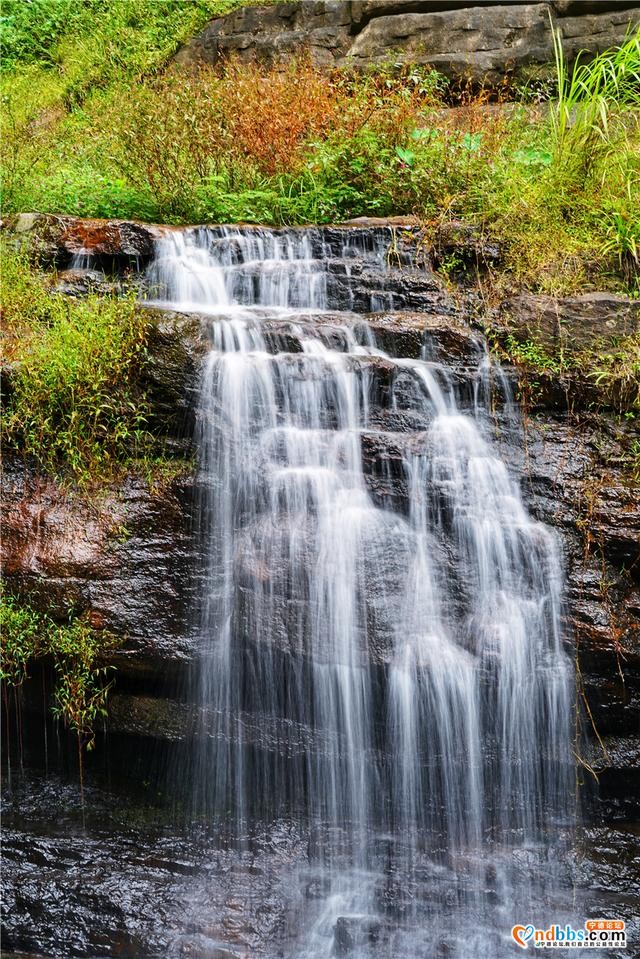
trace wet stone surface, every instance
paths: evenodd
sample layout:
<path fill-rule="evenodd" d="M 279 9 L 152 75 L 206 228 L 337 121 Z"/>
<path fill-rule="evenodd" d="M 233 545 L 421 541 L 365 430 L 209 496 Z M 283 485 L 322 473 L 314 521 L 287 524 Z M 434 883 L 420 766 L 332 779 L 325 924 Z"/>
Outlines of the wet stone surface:
<path fill-rule="evenodd" d="M 223 959 L 250 955 L 282 926 L 285 909 L 279 873 L 299 854 L 300 841 L 286 825 L 274 826 L 269 835 L 259 837 L 251 852 L 244 857 L 217 844 L 215 838 L 196 828 L 188 834 L 170 822 L 167 812 L 92 788 L 86 791 L 85 826 L 82 821 L 77 785 L 54 778 L 46 780 L 35 777 L 20 781 L 5 797 L 3 837 L 5 900 L 3 948 L 37 953 L 56 959 L 122 956 L 133 957 L 188 956 Z"/>
<path fill-rule="evenodd" d="M 84 825 L 77 783 L 54 774 L 15 771 L 3 798 L 3 955 L 71 959 L 190 957 L 197 959 L 274 959 L 287 954 L 330 898 L 331 886 L 317 857 L 323 850 L 284 818 L 257 829 L 242 851 L 227 844 L 221 836 L 197 823 L 188 831 L 180 826 L 180 813 L 163 808 L 152 786 L 112 783 L 111 787 L 86 786 Z M 640 824 L 621 820 L 579 830 L 575 856 L 563 864 L 563 877 L 568 886 L 564 897 L 550 897 L 543 912 L 578 926 L 588 917 L 626 918 L 631 947 L 640 937 L 636 906 L 640 869 L 637 850 Z M 334 955 L 357 955 L 357 947 L 365 945 L 372 959 L 401 955 L 393 938 L 394 924 L 425 895 L 432 904 L 439 900 L 445 916 L 457 903 L 457 896 L 447 882 L 447 869 L 425 862 L 419 887 L 407 887 L 400 876 L 390 874 L 375 896 L 381 913 L 375 917 L 344 915 L 334 917 Z M 505 862 L 498 851 L 494 861 L 486 865 L 486 893 L 492 890 L 496 911 L 487 921 L 512 926 L 514 907 L 500 881 Z M 511 869 L 540 871 L 533 848 L 506 855 Z M 446 955 L 443 935 L 420 956 Z M 607 959 L 629 959 L 633 951 L 607 951 Z M 467 867 L 461 860 L 455 866 L 461 876 Z M 304 955 L 304 934 L 297 954 Z M 384 855 L 384 839 L 380 837 L 379 852 Z"/>

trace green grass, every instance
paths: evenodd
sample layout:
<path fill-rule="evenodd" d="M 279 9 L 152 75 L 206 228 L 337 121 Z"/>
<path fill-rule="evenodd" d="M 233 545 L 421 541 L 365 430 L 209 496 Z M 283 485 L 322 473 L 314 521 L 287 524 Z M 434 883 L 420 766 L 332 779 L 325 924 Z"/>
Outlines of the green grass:
<path fill-rule="evenodd" d="M 242 5 L 238 0 L 47 0 L 4 0 L 0 20 L 3 71 L 0 77 L 0 90 L 3 113 L 3 210 L 25 208 L 24 203 L 48 208 L 70 209 L 79 213 L 109 214 L 120 207 L 122 215 L 145 214 L 139 199 L 127 201 L 128 189 L 110 163 L 100 137 L 94 138 L 91 128 L 112 103 L 126 104 L 129 92 L 161 71 L 183 42 L 196 33 L 209 20 Z M 41 189 L 24 190 L 29 181 L 41 183 Z"/>
<path fill-rule="evenodd" d="M 209 20 L 256 1 L 250 0 L 191 0 L 79 0 L 3 0 L 0 22 L 0 41 L 3 50 L 2 65 L 5 71 L 17 72 L 35 67 L 58 74 L 68 97 L 80 96 L 92 87 L 105 87 L 114 80 L 137 80 L 161 68 L 183 42 L 195 34 Z"/>

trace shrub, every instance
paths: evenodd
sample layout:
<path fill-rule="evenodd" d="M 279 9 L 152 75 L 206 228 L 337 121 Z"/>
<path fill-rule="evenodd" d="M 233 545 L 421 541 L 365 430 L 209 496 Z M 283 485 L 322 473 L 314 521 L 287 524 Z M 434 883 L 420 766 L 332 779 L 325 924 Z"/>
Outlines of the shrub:
<path fill-rule="evenodd" d="M 28 677 L 28 667 L 32 660 L 39 657 L 47 647 L 47 631 L 44 627 L 40 616 L 32 608 L 18 605 L 12 598 L 4 598 L 0 606 L 0 680 L 14 687 L 20 686 Z"/>
<path fill-rule="evenodd" d="M 243 156 L 263 174 L 272 175 L 285 171 L 295 171 L 302 163 L 304 145 L 313 139 L 324 136 L 334 124 L 338 101 L 334 84 L 313 67 L 308 59 L 293 59 L 283 68 L 265 72 L 264 68 L 254 64 L 243 66 L 232 60 L 227 66 L 219 90 L 222 126 L 228 133 L 228 145 Z"/>
<path fill-rule="evenodd" d="M 83 751 L 93 749 L 95 742 L 95 727 L 97 720 L 106 715 L 107 698 L 114 681 L 111 675 L 113 668 L 99 664 L 101 655 L 116 644 L 117 638 L 107 631 L 97 632 L 91 628 L 86 618 L 70 615 L 64 624 L 56 623 L 50 616 L 37 612 L 28 605 L 9 596 L 3 598 L 0 607 L 0 678 L 7 694 L 7 687 L 19 687 L 28 677 L 28 668 L 36 661 L 48 659 L 53 663 L 55 678 L 52 712 L 76 735 L 81 792 L 83 788 Z"/>
<path fill-rule="evenodd" d="M 144 360 L 147 324 L 144 312 L 137 308 L 133 292 L 121 298 L 91 295 L 80 301 L 48 292 L 45 278 L 33 271 L 25 255 L 4 250 L 2 298 L 7 358 L 12 361 L 10 406 L 4 421 L 5 438 L 52 469 L 64 464 L 79 481 L 88 481 L 96 470 L 105 471 L 141 453 L 149 439 L 146 429 L 147 409 L 145 398 L 136 387 L 137 375 Z"/>

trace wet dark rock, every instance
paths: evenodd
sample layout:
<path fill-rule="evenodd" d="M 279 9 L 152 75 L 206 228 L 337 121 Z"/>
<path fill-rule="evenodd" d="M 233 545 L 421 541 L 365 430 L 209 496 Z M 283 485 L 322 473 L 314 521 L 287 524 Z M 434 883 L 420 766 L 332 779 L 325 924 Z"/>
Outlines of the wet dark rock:
<path fill-rule="evenodd" d="M 431 266 L 430 247 L 425 241 L 423 228 L 415 217 L 359 217 L 341 224 L 312 227 L 293 228 L 310 232 L 312 251 L 315 258 L 329 255 L 337 259 L 351 260 L 369 252 L 374 252 L 380 244 L 387 245 L 387 255 L 390 265 L 397 267 L 411 267 L 429 270 Z"/>
<path fill-rule="evenodd" d="M 420 310 L 443 316 L 454 316 L 456 312 L 442 281 L 433 271 L 430 250 L 419 227 L 411 221 L 392 219 L 363 220 L 356 225 L 290 228 L 273 231 L 282 234 L 304 230 L 314 257 L 323 260 L 329 297 L 335 310 L 362 312 L 386 310 Z M 27 236 L 38 251 L 44 264 L 64 271 L 52 280 L 55 291 L 73 296 L 86 295 L 88 291 L 113 292 L 126 286 L 145 287 L 144 271 L 153 253 L 156 242 L 168 228 L 128 221 L 86 219 L 39 214 L 23 214 L 7 223 L 6 227 L 20 243 Z M 244 285 L 253 278 L 257 293 L 260 273 L 260 265 L 247 263 L 237 279 Z M 211 242 L 230 243 L 225 227 L 209 226 Z M 249 233 L 260 228 L 248 225 L 241 228 Z"/>
<path fill-rule="evenodd" d="M 378 267 L 362 259 L 354 259 L 351 263 L 341 260 L 327 263 L 327 287 L 330 298 L 336 309 L 360 312 L 374 312 L 396 310 L 424 310 L 431 313 L 445 315 L 453 312 L 451 301 L 440 278 L 430 271 L 411 267 L 391 268 L 384 266 Z"/>
<path fill-rule="evenodd" d="M 0 407 L 4 409 L 10 402 L 15 389 L 15 378 L 20 366 L 19 362 L 15 361 L 11 362 L 4 361 L 0 361 Z"/>
<path fill-rule="evenodd" d="M 285 930 L 331 891 L 321 879 L 307 880 L 307 848 L 320 859 L 326 852 L 321 829 L 309 841 L 284 824 L 286 795 L 259 837 L 252 837 L 249 857 L 215 838 L 201 846 L 168 825 L 157 810 L 133 808 L 129 783 L 124 799 L 112 806 L 88 787 L 85 825 L 76 799 L 53 777 L 32 794 L 11 799 L 5 822 L 6 947 L 53 957 L 182 956 L 217 959 L 278 954 Z M 187 756 L 188 739 L 208 745 L 217 726 L 209 713 L 178 697 L 194 664 L 210 671 L 193 616 L 202 593 L 200 546 L 193 533 L 198 482 L 188 473 L 155 488 L 131 476 L 93 498 L 69 493 L 19 460 L 10 459 L 5 472 L 5 579 L 9 589 L 63 620 L 69 607 L 89 614 L 94 628 L 114 630 L 125 642 L 108 660 L 119 667 L 115 693 L 109 698 L 109 737 L 87 762 L 104 751 L 111 769 L 120 762 L 131 779 L 156 749 Z M 521 480 L 531 512 L 557 529 L 567 569 L 567 620 L 575 638 L 580 693 L 586 701 L 578 747 L 586 765 L 599 771 L 603 809 L 619 822 L 619 831 L 601 827 L 585 833 L 585 853 L 574 868 L 594 893 L 592 915 L 627 904 L 631 916 L 637 884 L 637 836 L 621 820 L 637 815 L 640 682 L 639 505 L 622 460 L 621 443 L 606 420 L 582 414 L 579 420 L 547 409 L 527 418 L 524 444 L 513 423 L 496 411 L 500 450 Z M 238 643 L 233 652 L 250 660 L 244 675 L 255 675 L 269 642 L 274 675 L 282 677 L 283 696 L 299 697 L 297 717 L 283 720 L 267 713 L 259 683 L 248 683 L 227 734 L 240 737 L 255 761 L 251 774 L 260 782 L 260 763 L 280 772 L 295 762 L 302 781 L 311 756 L 347 750 L 330 729 L 313 729 L 302 674 L 309 645 L 303 590 L 292 590 L 296 569 L 270 569 L 260 545 L 279 531 L 255 524 L 238 543 Z M 465 403 L 473 399 L 469 386 L 483 356 L 481 340 L 465 324 L 430 267 L 416 269 L 408 244 L 390 275 L 371 268 L 361 253 L 373 236 L 362 226 L 348 269 L 334 257 L 331 275 L 341 296 L 365 313 L 382 348 L 399 355 L 443 360 Z M 362 431 L 361 446 L 366 482 L 377 503 L 402 514 L 407 498 L 404 464 L 409 451 L 422 452 L 430 412 L 420 414 L 410 375 L 384 357 L 351 356 L 349 364 L 372 383 L 371 429 Z M 366 531 L 368 548 L 356 573 L 361 596 L 360 650 L 383 712 L 382 677 L 388 665 L 413 546 L 404 516 L 380 511 Z M 145 385 L 158 429 L 174 444 L 192 433 L 194 393 L 212 318 L 153 310 Z M 417 868 L 410 889 L 405 876 L 387 875 L 375 896 L 385 917 L 341 915 L 334 929 L 336 956 L 389 950 L 387 939 L 394 918 L 407 918 L 420 900 L 455 912 L 458 892 L 432 863 L 432 873 Z M 289 370 L 293 376 L 323 378 L 322 364 L 302 364 L 293 325 L 318 322 L 329 344 L 343 335 L 337 313 L 264 324 L 269 348 L 290 347 Z M 425 312 L 371 311 L 371 296 L 391 294 Z M 252 620 L 253 597 L 262 590 L 274 600 L 268 624 Z M 436 933 L 430 955 L 455 953 L 457 945 Z M 430 552 L 436 569 L 450 571 L 451 560 L 435 542 Z M 389 835 L 375 838 L 375 857 L 391 862 Z M 501 882 L 489 874 L 490 903 L 501 906 Z M 335 649 L 313 649 L 314 662 L 335 661 Z M 340 227 L 313 241 L 337 247 Z M 312 519 L 299 536 L 306 552 L 314 530 Z M 583 307 L 571 307 L 572 323 L 580 325 Z M 345 321 L 355 329 L 364 317 L 352 315 Z"/>
<path fill-rule="evenodd" d="M 277 568 L 270 567 L 265 559 L 279 546 L 279 541 L 286 542 L 288 531 L 273 526 L 267 517 L 244 531 L 236 552 L 236 573 L 238 581 L 237 607 L 237 630 L 243 644 L 250 648 L 269 646 L 273 655 L 278 654 L 290 658 L 294 670 L 297 663 L 312 659 L 316 663 L 332 663 L 337 655 L 336 647 L 319 645 L 323 637 L 310 634 L 307 596 L 303 579 L 298 574 L 295 556 Z M 404 586 L 415 547 L 414 535 L 403 518 L 392 513 L 373 512 L 363 533 L 368 549 L 361 554 L 353 575 L 359 599 L 358 622 L 355 628 L 356 649 L 352 652 L 366 667 L 385 667 L 392 659 L 396 625 L 401 615 L 405 598 Z M 316 532 L 314 517 L 310 517 L 304 526 L 297 520 L 300 555 L 313 555 Z M 265 592 L 269 597 L 268 621 L 256 620 L 256 609 L 261 610 Z M 394 543 L 393 553 L 388 553 L 390 537 Z M 283 670 L 290 667 L 283 661 Z"/>
<path fill-rule="evenodd" d="M 72 216 L 35 213 L 24 213 L 7 221 L 5 227 L 21 243 L 28 241 L 44 262 L 65 269 L 70 266 L 74 257 L 88 258 L 88 262 L 82 264 L 85 269 L 89 266 L 119 272 L 127 268 L 139 269 L 152 257 L 156 241 L 166 228 L 130 221 L 116 220 L 84 219 Z"/>
<path fill-rule="evenodd" d="M 636 385 L 631 375 L 601 386 L 595 374 L 601 367 L 608 368 L 611 354 L 615 354 L 624 340 L 626 354 L 630 360 L 634 340 L 640 333 L 640 304 L 628 298 L 603 292 L 595 292 L 579 296 L 558 298 L 525 293 L 504 302 L 499 309 L 481 320 L 480 325 L 494 343 L 499 344 L 507 355 L 515 355 L 518 364 L 519 396 L 529 411 L 547 411 L 554 414 L 568 412 L 580 415 L 580 411 L 595 409 L 624 410 L 633 408 Z M 527 347 L 519 353 L 513 342 Z"/>
<path fill-rule="evenodd" d="M 56 274 L 51 288 L 53 292 L 72 297 L 83 297 L 91 293 L 102 295 L 113 295 L 122 293 L 124 289 L 120 282 L 109 280 L 102 271 L 91 269 L 67 269 Z"/>
<path fill-rule="evenodd" d="M 380 942 L 383 931 L 383 926 L 379 919 L 372 917 L 357 917 L 344 916 L 337 919 L 334 932 L 334 945 L 335 955 L 339 957 L 349 956 L 355 951 L 363 947 L 367 950 Z"/>
<path fill-rule="evenodd" d="M 587 906 L 588 914 L 595 914 L 604 908 L 610 910 L 609 902 L 614 899 L 620 912 L 623 903 L 630 907 L 628 914 L 631 924 L 638 930 L 637 910 L 632 905 L 637 900 L 638 876 L 638 838 L 639 828 L 637 822 L 621 822 L 586 827 L 581 833 L 581 855 L 577 861 L 576 878 L 590 889 L 591 907 Z M 633 934 L 629 928 L 627 933 L 629 937 Z M 625 951 L 620 951 L 619 955 L 623 956 Z"/>
<path fill-rule="evenodd" d="M 326 898 L 331 892 L 331 884 L 329 878 L 315 878 L 306 885 L 305 892 L 305 898 L 313 900 L 321 900 Z"/>
<path fill-rule="evenodd" d="M 184 831 L 153 793 L 133 790 L 131 782 L 114 778 L 104 791 L 88 783 L 85 787 L 85 808 L 82 812 L 77 781 L 66 782 L 57 775 L 26 779 L 15 773 L 12 791 L 5 790 L 3 797 L 3 956 L 18 952 L 58 959 L 74 956 L 95 959 L 182 957 L 229 959 L 264 954 L 265 943 L 276 940 L 285 912 L 285 894 L 293 885 L 292 863 L 300 858 L 301 845 L 296 834 L 277 837 L 276 828 L 260 843 L 265 870 L 249 870 L 252 864 L 205 833 Z M 250 903 L 257 900 L 262 906 L 252 914 Z M 126 772 L 126 761 L 117 765 Z"/>
<path fill-rule="evenodd" d="M 455 365 L 475 365 L 483 352 L 482 341 L 477 333 L 464 324 L 460 315 L 452 309 L 446 314 L 398 310 L 361 314 L 333 311 L 314 312 L 310 318 L 308 314 L 294 314 L 286 319 L 274 320 L 271 316 L 260 317 L 260 329 L 271 352 L 301 352 L 300 331 L 312 333 L 331 348 L 344 350 L 346 346 L 344 327 L 350 330 L 358 342 L 367 343 L 369 334 L 373 334 L 375 345 L 392 357 L 418 359 L 422 357 Z"/>
<path fill-rule="evenodd" d="M 551 12 L 562 30 L 567 59 L 573 59 L 581 49 L 596 53 L 624 39 L 629 23 L 637 19 L 639 9 L 631 4 L 548 3 L 503 3 L 486 0 L 448 0 L 432 2 L 428 0 L 369 2 L 294 2 L 265 7 L 246 7 L 208 23 L 203 31 L 181 48 L 176 59 L 185 66 L 202 61 L 215 64 L 232 54 L 245 61 L 256 60 L 277 61 L 305 48 L 318 66 L 331 68 L 337 65 L 364 68 L 387 61 L 392 53 L 399 62 L 428 63 L 447 76 L 497 84 L 507 74 L 531 75 L 544 64 L 552 63 L 554 55 L 549 20 Z"/>
<path fill-rule="evenodd" d="M 110 733 L 125 737 L 134 737 L 134 741 L 161 744 L 172 744 L 188 750 L 192 741 L 210 739 L 216 726 L 216 717 L 211 709 L 206 709 L 189 702 L 168 698 L 162 695 L 152 696 L 142 693 L 119 692 L 119 685 L 108 700 L 108 727 Z M 264 715 L 249 709 L 235 712 L 229 727 L 235 744 L 242 740 L 243 747 L 254 749 L 254 755 L 267 754 L 291 761 L 302 760 L 327 748 L 327 732 L 313 730 L 306 724 Z"/>
<path fill-rule="evenodd" d="M 251 851 L 247 856 L 203 830 L 184 831 L 148 791 L 134 792 L 129 780 L 120 781 L 112 768 L 105 792 L 88 782 L 85 786 L 85 821 L 83 825 L 77 781 L 64 781 L 56 774 L 21 781 L 16 769 L 12 788 L 3 795 L 3 868 L 4 908 L 3 953 L 21 952 L 51 959 L 134 956 L 138 959 L 189 956 L 200 959 L 205 949 L 220 949 L 237 956 L 276 956 L 283 943 L 282 933 L 312 886 L 311 910 L 318 909 L 314 894 L 324 895 L 322 879 L 304 878 L 309 868 L 307 840 L 280 823 L 267 823 L 251 841 Z M 574 900 L 565 904 L 566 914 L 627 916 L 631 941 L 637 941 L 638 827 L 634 822 L 621 820 L 580 830 L 577 854 L 567 866 Z M 416 906 L 416 895 L 447 901 L 451 890 L 447 877 L 435 874 L 422 888 L 407 887 L 406 877 L 389 877 L 383 907 L 391 927 L 395 902 Z M 386 918 L 343 915 L 334 936 L 344 936 L 346 948 L 354 941 L 388 950 Z"/>
<path fill-rule="evenodd" d="M 640 554 L 640 507 L 637 484 L 630 478 L 620 440 L 606 431 L 606 421 L 585 414 L 579 419 L 570 416 L 554 417 L 538 413 L 527 422 L 527 457 L 524 480 L 525 488 L 533 497 L 533 504 L 547 522 L 560 527 L 588 526 L 593 551 L 614 564 L 627 567 L 632 577 L 638 578 L 639 571 L 635 568 Z"/>
<path fill-rule="evenodd" d="M 214 945 L 207 941 L 206 937 L 200 936 L 198 937 L 186 937 L 180 944 L 180 956 L 185 957 L 193 957 L 193 959 L 243 959 L 240 953 Z"/>
<path fill-rule="evenodd" d="M 603 292 L 595 292 L 574 297 L 556 298 L 524 293 L 503 303 L 500 312 L 500 317 L 514 337 L 521 342 L 532 340 L 539 344 L 552 356 L 568 349 L 573 352 L 614 346 L 621 338 L 640 331 L 640 302 Z"/>
<path fill-rule="evenodd" d="M 192 529 L 192 481 L 188 476 L 178 477 L 164 488 L 152 491 L 144 481 L 131 477 L 93 497 L 63 491 L 52 479 L 35 473 L 22 460 L 10 458 L 5 462 L 3 496 L 3 568 L 6 588 L 26 598 L 34 606 L 64 621 L 70 608 L 79 614 L 89 614 L 96 627 L 114 632 L 123 639 L 123 647 L 108 656 L 108 661 L 118 666 L 122 676 L 151 677 L 171 684 L 191 657 L 193 640 L 188 616 L 196 601 L 197 589 L 194 574 L 199 556 Z"/>
<path fill-rule="evenodd" d="M 583 689 L 598 734 L 637 734 L 640 711 L 640 503 L 638 488 L 631 480 L 620 459 L 617 441 L 604 428 L 602 419 L 585 417 L 580 422 L 568 416 L 554 417 L 538 414 L 527 422 L 523 490 L 528 507 L 541 519 L 559 531 L 565 559 L 569 624 L 574 638 Z M 590 719 L 585 719 L 587 735 L 594 735 Z"/>
<path fill-rule="evenodd" d="M 454 220 L 442 224 L 437 228 L 433 239 L 434 249 L 434 260 L 437 267 L 447 263 L 451 264 L 451 273 L 457 277 L 462 277 L 471 270 L 472 277 L 475 272 L 497 264 L 501 257 L 501 249 L 499 243 L 485 232 L 479 225 Z"/>
<path fill-rule="evenodd" d="M 174 452 L 190 454 L 192 450 L 199 381 L 203 359 L 209 348 L 207 333 L 209 319 L 198 314 L 184 314 L 146 308 L 150 319 L 147 342 L 145 362 L 140 375 L 140 385 L 144 392 L 151 411 L 150 427 L 154 433 L 167 441 Z"/>
<path fill-rule="evenodd" d="M 423 312 L 384 311 L 369 315 L 366 319 L 379 347 L 394 357 L 419 358 L 426 354 L 426 358 L 454 365 L 461 362 L 477 362 L 481 347 L 478 336 L 463 322 L 461 317 L 452 310 L 446 315 Z"/>
<path fill-rule="evenodd" d="M 110 696 L 108 704 L 109 720 L 109 727 L 112 732 L 150 739 L 158 739 L 168 742 L 183 742 L 195 734 L 197 726 L 196 710 L 189 704 L 162 697 L 124 694 L 117 691 Z"/>

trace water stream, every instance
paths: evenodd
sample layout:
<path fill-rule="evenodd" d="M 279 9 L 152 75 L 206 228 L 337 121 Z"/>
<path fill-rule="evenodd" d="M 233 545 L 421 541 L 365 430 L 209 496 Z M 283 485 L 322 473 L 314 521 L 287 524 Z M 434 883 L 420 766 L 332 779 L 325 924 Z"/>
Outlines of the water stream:
<path fill-rule="evenodd" d="M 274 957 L 471 957 L 513 955 L 509 931 L 514 923 L 544 921 L 574 804 L 571 740 L 572 668 L 562 644 L 562 569 L 555 536 L 526 513 L 516 482 L 496 451 L 493 401 L 486 382 L 490 363 L 481 346 L 462 372 L 438 357 L 426 333 L 420 359 L 391 357 L 380 349 L 360 297 L 347 295 L 350 257 L 357 255 L 383 270 L 388 236 L 365 240 L 346 232 L 338 270 L 315 232 L 220 229 L 168 232 L 148 273 L 154 299 L 166 307 L 205 314 L 211 342 L 199 390 L 198 437 L 202 499 L 198 518 L 206 557 L 206 588 L 200 608 L 202 655 L 192 696 L 206 709 L 192 773 L 194 808 L 204 808 L 227 842 L 245 850 L 253 832 L 269 823 L 294 822 L 309 851 L 292 878 L 290 921 Z M 393 295 L 381 288 L 367 305 L 373 311 L 393 305 Z M 514 416 L 506 382 L 498 376 L 503 414 Z M 373 467 L 366 451 L 370 444 L 384 451 Z M 395 483 L 404 493 L 396 499 L 383 491 Z M 380 492 L 373 480 L 392 470 Z"/>

